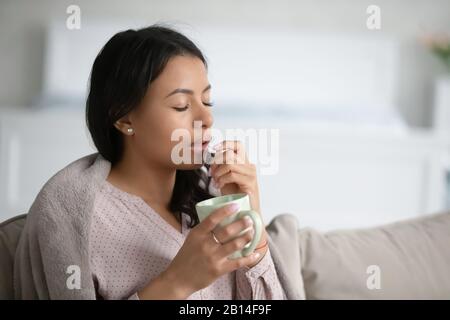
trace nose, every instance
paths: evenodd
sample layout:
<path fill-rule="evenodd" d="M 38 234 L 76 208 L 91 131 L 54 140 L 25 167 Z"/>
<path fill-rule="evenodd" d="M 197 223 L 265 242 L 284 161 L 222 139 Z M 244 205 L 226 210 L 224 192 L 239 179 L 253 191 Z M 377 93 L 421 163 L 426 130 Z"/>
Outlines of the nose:
<path fill-rule="evenodd" d="M 205 106 L 202 104 L 198 106 L 197 110 L 198 110 L 194 120 L 199 121 L 201 121 L 203 129 L 207 129 L 211 127 L 212 127 L 214 121 L 213 116 L 211 111 L 211 107 Z"/>

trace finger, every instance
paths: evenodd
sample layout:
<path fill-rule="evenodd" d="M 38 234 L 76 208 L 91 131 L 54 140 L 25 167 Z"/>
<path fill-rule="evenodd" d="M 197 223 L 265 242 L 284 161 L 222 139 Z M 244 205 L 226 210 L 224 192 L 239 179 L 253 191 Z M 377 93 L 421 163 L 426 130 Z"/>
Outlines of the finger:
<path fill-rule="evenodd" d="M 243 149 L 241 142 L 237 140 L 225 140 L 220 143 L 214 146 L 214 149 L 217 151 L 224 149 L 229 148 L 235 151 L 236 152 Z"/>
<path fill-rule="evenodd" d="M 221 152 L 216 152 L 213 159 L 211 161 L 211 169 L 220 164 L 222 164 L 227 163 L 227 159 L 230 164 L 234 158 L 234 151 L 229 149 L 228 149 Z"/>
<path fill-rule="evenodd" d="M 231 171 L 232 172 L 227 173 L 223 175 L 219 178 L 218 179 L 214 179 L 218 187 L 218 188 L 222 188 L 225 184 L 233 183 L 237 184 L 245 193 L 247 190 L 247 186 L 250 186 L 253 182 L 252 180 L 253 178 L 249 176 L 239 173 Z"/>
<path fill-rule="evenodd" d="M 219 167 L 225 164 L 236 165 L 244 165 L 248 163 L 245 158 L 243 158 L 240 156 L 236 154 L 231 150 L 230 150 L 218 155 L 213 161 L 211 167 L 211 172 L 210 170 L 211 175 L 213 175 L 217 169 Z"/>
<path fill-rule="evenodd" d="M 225 164 L 231 164 L 235 162 L 235 156 L 234 151 L 230 150 L 226 150 L 228 151 L 221 153 L 217 153 L 216 155 L 211 162 L 210 171 L 212 177 L 214 173 L 219 166 Z"/>
<path fill-rule="evenodd" d="M 211 162 L 211 166 L 214 167 L 221 164 L 241 164 L 245 163 L 245 158 L 237 154 L 232 150 L 231 149 L 227 149 L 222 152 L 220 152 L 216 153 L 212 161 Z"/>
<path fill-rule="evenodd" d="M 234 203 L 227 205 L 215 210 L 207 217 L 200 223 L 198 224 L 197 229 L 198 229 L 203 233 L 208 233 L 214 230 L 219 223 L 225 218 L 239 211 L 239 205 L 235 203 Z"/>
<path fill-rule="evenodd" d="M 236 140 L 226 140 L 213 147 L 217 151 L 219 151 L 225 149 L 230 149 L 234 151 L 237 154 L 241 156 L 246 160 L 247 160 L 246 151 L 243 145 L 240 141 Z"/>
<path fill-rule="evenodd" d="M 253 239 L 254 232 L 253 228 L 251 228 L 242 235 L 218 247 L 217 252 L 217 256 L 221 258 L 226 258 L 233 253 L 238 250 L 240 250 Z"/>
<path fill-rule="evenodd" d="M 235 172 L 243 175 L 252 176 L 252 168 L 245 165 L 236 165 L 224 164 L 216 167 L 216 168 L 212 173 L 211 171 L 211 176 L 217 181 L 220 177 L 230 172 Z"/>
<path fill-rule="evenodd" d="M 246 216 L 233 222 L 223 227 L 219 226 L 214 230 L 214 233 L 216 237 L 222 244 L 226 243 L 235 238 L 239 235 L 238 234 L 246 229 L 251 228 L 253 224 L 253 220 L 250 217 Z"/>
<path fill-rule="evenodd" d="M 228 261 L 223 265 L 227 266 L 225 268 L 225 272 L 228 273 L 249 265 L 255 263 L 258 259 L 260 257 L 260 253 L 255 251 L 247 256 L 236 259 L 225 259 Z"/>

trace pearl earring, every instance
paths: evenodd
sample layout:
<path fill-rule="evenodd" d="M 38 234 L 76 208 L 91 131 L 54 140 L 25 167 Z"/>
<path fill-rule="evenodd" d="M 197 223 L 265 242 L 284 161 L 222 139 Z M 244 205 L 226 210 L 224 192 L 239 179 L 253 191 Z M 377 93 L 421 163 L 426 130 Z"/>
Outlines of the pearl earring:
<path fill-rule="evenodd" d="M 133 133 L 133 128 L 128 128 L 127 131 L 129 134 Z"/>

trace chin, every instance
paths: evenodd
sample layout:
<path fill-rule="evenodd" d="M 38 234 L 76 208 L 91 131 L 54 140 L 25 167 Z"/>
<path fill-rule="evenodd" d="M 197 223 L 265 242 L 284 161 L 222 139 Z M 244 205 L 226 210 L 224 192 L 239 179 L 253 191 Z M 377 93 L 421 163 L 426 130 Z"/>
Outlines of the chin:
<path fill-rule="evenodd" d="M 180 170 L 194 170 L 199 169 L 205 165 L 205 163 L 203 160 L 203 154 L 201 153 L 193 152 L 185 159 L 183 158 L 183 154 L 181 154 L 182 159 L 187 162 L 177 164 L 173 162 L 172 163 L 175 167 L 175 169 Z"/>

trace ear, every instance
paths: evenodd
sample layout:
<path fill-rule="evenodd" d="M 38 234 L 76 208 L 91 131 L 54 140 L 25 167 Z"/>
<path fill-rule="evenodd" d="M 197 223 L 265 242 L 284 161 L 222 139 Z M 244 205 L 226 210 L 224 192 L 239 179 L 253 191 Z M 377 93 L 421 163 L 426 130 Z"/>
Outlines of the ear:
<path fill-rule="evenodd" d="M 134 135 L 134 129 L 130 120 L 130 119 L 129 115 L 125 115 L 114 123 L 114 126 L 125 135 Z"/>

